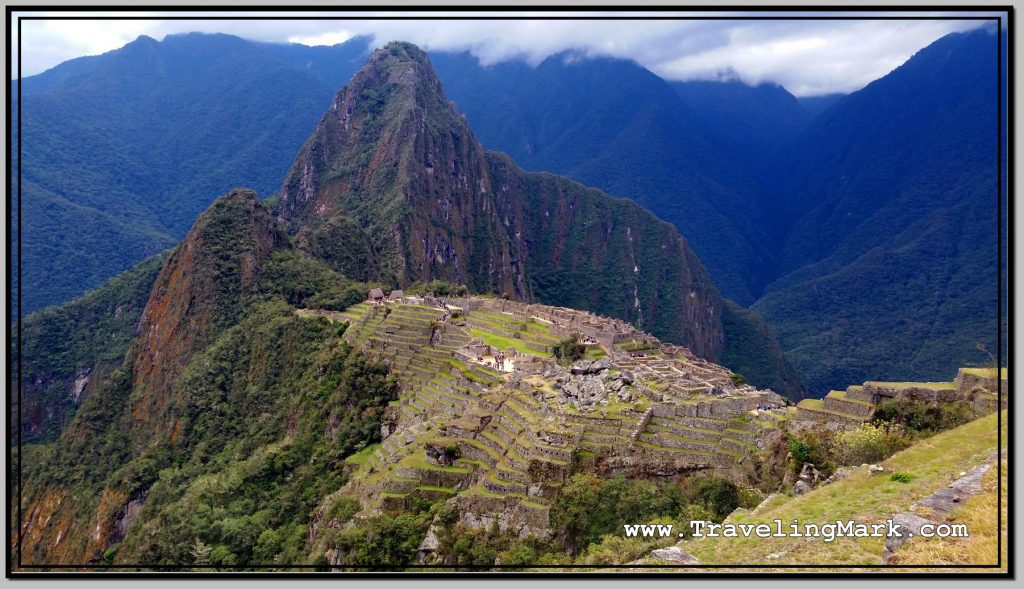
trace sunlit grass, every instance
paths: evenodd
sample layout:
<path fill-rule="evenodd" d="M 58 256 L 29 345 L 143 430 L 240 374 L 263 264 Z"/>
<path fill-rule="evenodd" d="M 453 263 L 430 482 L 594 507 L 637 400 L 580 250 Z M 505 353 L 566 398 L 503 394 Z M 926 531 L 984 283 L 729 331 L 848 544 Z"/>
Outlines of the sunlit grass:
<path fill-rule="evenodd" d="M 744 514 L 729 520 L 734 523 L 770 523 L 777 518 L 787 524 L 795 519 L 802 523 L 832 524 L 837 520 L 851 520 L 867 524 L 883 523 L 896 513 L 907 510 L 912 504 L 955 480 L 960 473 L 975 466 L 996 449 L 996 413 L 923 440 L 883 462 L 886 473 L 871 476 L 864 467 L 845 479 L 767 507 L 755 516 Z M 885 538 L 841 539 L 827 544 L 819 538 L 719 538 L 697 539 L 683 544 L 682 548 L 707 564 L 835 564 L 880 565 Z M 913 477 L 909 483 L 894 481 L 888 476 L 893 472 L 907 472 Z M 1003 411 L 1003 440 L 1006 440 L 1007 417 Z M 992 562 L 990 556 L 979 563 Z"/>

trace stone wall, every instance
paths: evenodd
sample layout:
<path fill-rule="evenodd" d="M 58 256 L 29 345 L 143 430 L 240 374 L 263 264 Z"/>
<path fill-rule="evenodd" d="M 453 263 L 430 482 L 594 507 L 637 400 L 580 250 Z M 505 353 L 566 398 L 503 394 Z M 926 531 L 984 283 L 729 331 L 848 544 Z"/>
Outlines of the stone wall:
<path fill-rule="evenodd" d="M 551 533 L 548 508 L 532 506 L 524 502 L 502 497 L 491 497 L 467 493 L 458 496 L 452 500 L 459 511 L 461 522 L 468 527 L 478 529 L 490 529 L 496 521 L 499 531 L 520 537 L 537 536 L 543 539 L 549 538 Z"/>

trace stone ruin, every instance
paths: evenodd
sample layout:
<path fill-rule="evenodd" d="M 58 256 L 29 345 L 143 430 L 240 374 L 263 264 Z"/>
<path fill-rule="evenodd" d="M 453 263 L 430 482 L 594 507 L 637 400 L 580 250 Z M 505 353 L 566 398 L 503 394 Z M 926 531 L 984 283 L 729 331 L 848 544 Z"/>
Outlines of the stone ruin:
<path fill-rule="evenodd" d="M 468 526 L 491 526 L 522 535 L 549 535 L 548 513 L 560 486 L 583 458 L 600 472 L 633 476 L 671 476 L 712 468 L 727 475 L 780 431 L 778 425 L 791 417 L 777 393 L 737 383 L 729 370 L 696 357 L 684 347 L 666 344 L 624 322 L 570 309 L 476 297 L 452 299 L 404 296 L 385 304 L 362 303 L 342 312 L 303 311 L 351 323 L 343 337 L 374 358 L 388 362 L 400 386 L 400 400 L 388 408 L 382 430 L 383 442 L 357 467 L 343 493 L 359 499 L 366 514 L 401 509 L 419 495 L 451 502 Z M 485 350 L 484 336 L 515 342 L 506 352 L 512 361 L 512 372 L 501 372 L 476 361 Z M 562 367 L 550 355 L 551 346 L 575 334 L 587 345 L 585 358 Z M 778 408 L 756 412 L 757 406 Z"/>
<path fill-rule="evenodd" d="M 831 391 L 822 399 L 804 399 L 797 405 L 797 419 L 801 421 L 845 425 L 854 425 L 869 421 L 878 405 L 889 400 L 903 398 L 934 404 L 966 401 L 979 416 L 1007 406 L 1006 389 L 1006 369 L 1002 370 L 1000 379 L 995 379 L 995 368 L 961 368 L 953 382 L 894 382 L 868 381 L 861 385 L 850 386 L 844 391 Z M 1000 389 L 1004 392 L 1000 403 L 997 393 Z"/>

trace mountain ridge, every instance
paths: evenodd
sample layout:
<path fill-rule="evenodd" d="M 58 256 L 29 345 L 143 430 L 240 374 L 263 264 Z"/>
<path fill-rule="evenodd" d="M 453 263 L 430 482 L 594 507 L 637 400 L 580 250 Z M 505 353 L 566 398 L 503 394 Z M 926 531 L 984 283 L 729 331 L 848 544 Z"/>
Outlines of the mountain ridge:
<path fill-rule="evenodd" d="M 786 171 L 790 179 L 781 190 L 789 195 L 771 225 L 779 229 L 783 241 L 777 278 L 754 308 L 763 314 L 812 388 L 830 389 L 838 382 L 863 380 L 884 373 L 914 380 L 989 360 L 978 344 L 992 350 L 1001 327 L 996 322 L 996 235 L 982 239 L 996 223 L 996 86 L 995 35 L 987 30 L 951 34 L 926 47 L 888 75 L 847 96 L 820 115 L 795 143 L 790 167 Z"/>

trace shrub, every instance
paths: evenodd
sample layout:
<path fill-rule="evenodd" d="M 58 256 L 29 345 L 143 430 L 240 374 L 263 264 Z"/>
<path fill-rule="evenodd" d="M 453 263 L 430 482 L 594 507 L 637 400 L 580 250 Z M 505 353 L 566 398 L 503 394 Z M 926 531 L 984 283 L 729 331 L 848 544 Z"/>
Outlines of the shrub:
<path fill-rule="evenodd" d="M 974 418 L 974 413 L 970 406 L 964 401 L 937 404 L 904 398 L 897 398 L 881 403 L 875 410 L 873 422 L 877 424 L 885 422 L 901 425 L 912 434 L 929 435 L 967 423 Z"/>
<path fill-rule="evenodd" d="M 837 463 L 845 465 L 853 465 L 881 461 L 895 452 L 910 444 L 900 426 L 885 424 L 875 425 L 868 422 L 855 428 L 836 434 L 832 449 L 832 453 Z"/>
<path fill-rule="evenodd" d="M 902 471 L 894 473 L 890 476 L 890 480 L 896 482 L 905 483 L 909 483 L 913 477 L 908 473 Z"/>
<path fill-rule="evenodd" d="M 582 359 L 586 351 L 586 347 L 578 342 L 578 335 L 575 334 L 561 341 L 552 347 L 551 352 L 554 357 L 564 364 L 570 364 L 578 360 Z"/>
<path fill-rule="evenodd" d="M 727 479 L 715 477 L 696 477 L 694 499 L 707 507 L 715 517 L 716 522 L 723 519 L 740 506 L 739 490 L 736 485 Z"/>
<path fill-rule="evenodd" d="M 786 439 L 787 448 L 792 457 L 790 467 L 793 472 L 799 472 L 805 463 L 814 464 L 818 470 L 829 474 L 834 468 L 834 462 L 828 448 L 832 445 L 831 433 L 811 430 L 801 432 L 797 435 L 791 435 Z"/>
<path fill-rule="evenodd" d="M 328 520 L 337 520 L 343 522 L 349 520 L 360 508 L 360 502 L 349 497 L 342 496 L 337 498 L 332 504 L 326 515 Z"/>
<path fill-rule="evenodd" d="M 510 550 L 500 553 L 499 557 L 500 561 L 503 566 L 519 566 L 528 565 L 534 563 L 537 558 L 537 554 L 535 550 L 528 546 L 519 546 Z"/>
<path fill-rule="evenodd" d="M 755 489 L 751 488 L 744 488 L 739 490 L 739 506 L 747 509 L 751 509 L 759 505 L 764 498 L 762 494 Z"/>
<path fill-rule="evenodd" d="M 345 529 L 334 538 L 335 547 L 340 551 L 344 565 L 357 567 L 402 566 L 409 564 L 413 561 L 431 520 L 431 515 L 427 512 L 415 513 L 404 513 L 396 517 L 380 516 L 360 521 L 355 526 Z"/>

